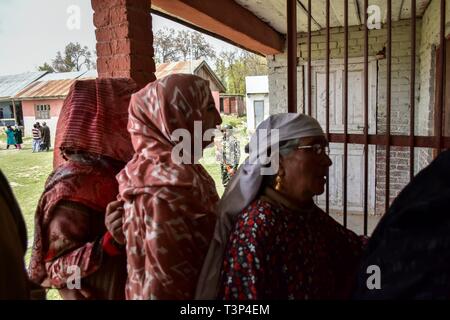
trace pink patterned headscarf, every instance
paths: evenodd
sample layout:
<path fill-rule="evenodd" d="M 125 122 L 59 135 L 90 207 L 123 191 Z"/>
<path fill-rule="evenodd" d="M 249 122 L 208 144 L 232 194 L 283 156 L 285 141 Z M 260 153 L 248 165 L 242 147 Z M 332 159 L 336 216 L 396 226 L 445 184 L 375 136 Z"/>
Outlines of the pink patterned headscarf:
<path fill-rule="evenodd" d="M 118 175 L 120 198 L 125 201 L 124 231 L 127 243 L 128 277 L 126 293 L 128 299 L 193 299 L 197 278 L 213 232 L 216 219 L 215 208 L 218 198 L 213 180 L 200 164 L 177 164 L 171 159 L 172 150 L 178 142 L 172 139 L 172 133 L 177 129 L 185 129 L 194 135 L 194 121 L 202 121 L 211 116 L 216 117 L 216 124 L 220 124 L 220 116 L 215 108 L 212 112 L 210 107 L 214 102 L 208 82 L 196 76 L 183 74 L 176 74 L 157 80 L 132 96 L 130 104 L 128 129 L 131 135 L 135 154 L 133 158 Z"/>

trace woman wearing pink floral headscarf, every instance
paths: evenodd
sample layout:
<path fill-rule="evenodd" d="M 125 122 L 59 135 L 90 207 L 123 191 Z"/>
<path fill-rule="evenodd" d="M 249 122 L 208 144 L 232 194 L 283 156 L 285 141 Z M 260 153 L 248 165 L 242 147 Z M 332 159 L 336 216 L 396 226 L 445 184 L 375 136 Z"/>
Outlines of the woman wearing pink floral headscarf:
<path fill-rule="evenodd" d="M 174 148 L 178 143 L 177 139 L 173 138 L 175 129 L 183 129 L 190 134 L 192 147 L 194 143 L 194 139 L 221 123 L 220 116 L 216 109 L 207 81 L 193 75 L 177 74 L 163 78 L 152 83 L 133 96 L 130 103 L 128 128 L 131 135 L 135 154 L 133 158 L 118 175 L 120 197 L 124 202 L 124 221 L 123 228 L 126 239 L 128 274 L 126 293 L 127 299 L 193 299 L 198 276 L 213 233 L 216 219 L 215 208 L 218 198 L 213 180 L 200 164 L 179 163 L 172 155 Z M 186 148 L 182 159 L 196 160 L 193 152 Z M 195 121 L 201 122 L 202 130 L 194 136 Z M 205 148 L 211 141 L 201 143 L 201 149 Z"/>

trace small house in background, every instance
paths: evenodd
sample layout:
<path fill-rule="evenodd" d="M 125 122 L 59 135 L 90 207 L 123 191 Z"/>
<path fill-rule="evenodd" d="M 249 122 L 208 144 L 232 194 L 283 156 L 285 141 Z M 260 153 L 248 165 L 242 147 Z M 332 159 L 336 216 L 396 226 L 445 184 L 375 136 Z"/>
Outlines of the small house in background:
<path fill-rule="evenodd" d="M 35 122 L 46 122 L 52 133 L 53 140 L 55 136 L 56 127 L 60 112 L 65 99 L 69 92 L 71 86 L 76 80 L 95 79 L 97 76 L 96 70 L 87 71 L 60 73 L 50 73 L 34 82 L 29 85 L 15 96 L 16 100 L 21 102 L 23 112 L 24 132 L 25 136 L 31 136 L 31 131 Z"/>
<path fill-rule="evenodd" d="M 247 121 L 248 129 L 250 132 L 254 131 L 259 124 L 260 123 L 269 116 L 269 87 L 268 76 L 250 76 L 246 78 L 246 103 Z"/>
<path fill-rule="evenodd" d="M 15 100 L 15 95 L 35 81 L 43 77 L 47 73 L 44 71 L 42 72 L 30 72 L 14 75 L 10 75 L 0 76 L 0 127 L 11 125 L 16 125 L 23 126 L 22 105 L 20 101 Z"/>
<path fill-rule="evenodd" d="M 228 115 L 233 115 L 242 116 L 246 114 L 244 98 L 244 95 L 236 94 L 220 94 L 220 113 Z"/>
<path fill-rule="evenodd" d="M 204 60 L 194 60 L 190 61 L 184 61 L 164 63 L 157 65 L 155 75 L 157 79 L 159 79 L 171 74 L 181 73 L 190 74 L 196 75 L 208 81 L 209 81 L 211 91 L 214 98 L 216 107 L 219 112 L 220 110 L 220 93 L 224 93 L 226 89 L 222 82 L 221 82 L 219 78 L 210 67 Z"/>

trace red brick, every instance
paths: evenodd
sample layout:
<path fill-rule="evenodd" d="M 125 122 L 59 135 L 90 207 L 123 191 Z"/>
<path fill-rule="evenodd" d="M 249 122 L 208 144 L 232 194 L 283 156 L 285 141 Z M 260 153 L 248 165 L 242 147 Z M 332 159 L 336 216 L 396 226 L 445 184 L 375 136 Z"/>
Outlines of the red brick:
<path fill-rule="evenodd" d="M 113 77 L 118 78 L 131 78 L 131 75 L 129 71 L 114 71 L 113 73 Z"/>
<path fill-rule="evenodd" d="M 108 58 L 103 57 L 99 55 L 97 61 L 97 69 L 99 73 L 107 72 L 109 70 L 108 65 Z"/>
<path fill-rule="evenodd" d="M 127 8 L 123 7 L 115 7 L 110 9 L 110 21 L 111 25 L 115 25 L 123 23 L 129 21 L 128 16 Z"/>
<path fill-rule="evenodd" d="M 97 54 L 97 56 L 108 56 L 112 54 L 112 51 L 109 42 L 97 42 L 96 48 Z"/>
<path fill-rule="evenodd" d="M 128 23 L 126 22 L 127 23 L 122 23 L 111 28 L 111 39 L 128 39 L 130 36 L 130 27 Z"/>
<path fill-rule="evenodd" d="M 106 8 L 105 9 L 94 12 L 93 18 L 93 22 L 96 28 L 100 28 L 106 26 L 108 26 L 110 23 L 110 10 Z"/>
<path fill-rule="evenodd" d="M 103 27 L 95 30 L 96 36 L 96 40 L 99 42 L 106 42 L 112 40 L 111 28 L 109 27 Z"/>
<path fill-rule="evenodd" d="M 139 55 L 133 55 L 132 58 L 132 70 L 135 71 L 152 72 L 155 70 L 155 66 L 154 61 L 151 56 Z"/>
<path fill-rule="evenodd" d="M 120 54 L 130 54 L 132 53 L 131 48 L 131 40 L 127 39 L 123 39 L 121 40 L 112 40 L 110 43 L 111 52 L 115 55 Z"/>
<path fill-rule="evenodd" d="M 133 39 L 132 38 L 131 43 L 132 52 L 136 54 L 150 56 L 148 57 L 153 57 L 154 55 L 154 50 L 152 45 L 152 41 L 146 40 L 148 41 L 140 41 Z"/>
<path fill-rule="evenodd" d="M 139 0 L 135 1 L 130 1 L 129 6 L 129 8 L 142 10 L 147 11 L 150 15 L 151 5 L 151 1 L 147 0 Z"/>
<path fill-rule="evenodd" d="M 131 5 L 131 3 L 135 2 L 144 1 L 142 0 L 91 0 L 91 5 L 94 11 L 97 11 L 102 10 L 106 8 L 111 8 L 117 6 L 124 6 Z"/>
<path fill-rule="evenodd" d="M 141 88 L 145 86 L 149 83 L 154 81 L 156 78 L 153 73 L 143 72 L 132 72 L 131 76 L 133 80 L 137 81 L 136 82 Z"/>
<path fill-rule="evenodd" d="M 153 47 L 153 38 L 150 12 L 151 0 L 91 0 L 92 6 L 95 12 L 94 17 L 94 22 L 97 28 L 96 32 L 98 61 L 97 65 L 98 71 L 100 77 L 130 77 L 140 84 L 144 85 L 155 79 L 154 75 L 155 65 L 152 58 L 154 54 Z"/>

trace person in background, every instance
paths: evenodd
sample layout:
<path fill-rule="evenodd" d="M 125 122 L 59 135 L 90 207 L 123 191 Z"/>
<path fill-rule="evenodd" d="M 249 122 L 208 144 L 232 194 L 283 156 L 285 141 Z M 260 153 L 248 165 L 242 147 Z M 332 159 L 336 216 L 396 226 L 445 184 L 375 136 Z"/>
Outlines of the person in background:
<path fill-rule="evenodd" d="M 47 180 L 35 214 L 35 236 L 29 268 L 30 280 L 46 288 L 57 288 L 63 299 L 73 300 L 96 299 L 124 299 L 127 274 L 122 224 L 122 213 L 115 203 L 118 192 L 118 185 L 116 175 L 132 157 L 133 151 L 130 136 L 127 130 L 128 108 L 131 95 L 138 88 L 131 79 L 97 79 L 93 80 L 76 81 L 71 88 L 62 108 L 57 127 L 54 154 L 54 170 Z M 71 282 L 75 273 L 80 275 L 80 284 Z"/>
<path fill-rule="evenodd" d="M 20 208 L 4 175 L 0 169 L 0 300 L 24 300 L 30 298 L 30 289 L 26 272 L 24 260 L 25 253 L 27 249 L 27 235 L 26 228 Z"/>
<path fill-rule="evenodd" d="M 222 183 L 225 189 L 226 188 L 231 178 L 236 172 L 239 165 L 240 155 L 240 144 L 233 134 L 233 128 L 229 125 L 224 125 L 222 128 L 222 140 L 221 147 L 219 153 L 220 157 L 221 173 Z"/>
<path fill-rule="evenodd" d="M 22 130 L 18 127 L 20 126 L 15 126 L 14 132 L 14 136 L 16 141 L 16 147 L 17 145 L 18 149 L 22 149 L 21 144 L 22 146 L 23 140 Z"/>
<path fill-rule="evenodd" d="M 41 137 L 41 151 L 49 151 L 49 150 L 51 146 L 51 136 L 50 129 L 47 125 L 46 122 L 43 122 L 43 124 L 41 128 L 40 127 Z"/>
<path fill-rule="evenodd" d="M 6 149 L 9 149 L 10 145 L 14 145 L 17 150 L 17 146 L 14 134 L 14 131 L 11 126 L 7 126 L 7 130 L 6 128 L 5 132 L 7 139 L 6 145 L 7 143 Z"/>
<path fill-rule="evenodd" d="M 37 124 L 35 124 L 33 125 L 32 134 L 32 139 L 33 137 L 32 144 L 32 152 L 38 152 L 40 151 L 41 137 L 41 133 L 39 128 Z"/>

